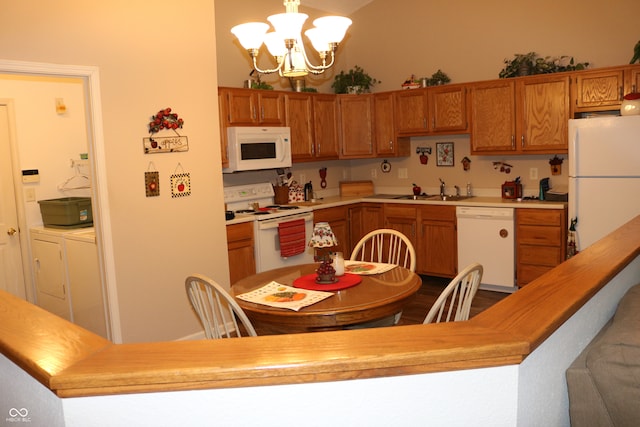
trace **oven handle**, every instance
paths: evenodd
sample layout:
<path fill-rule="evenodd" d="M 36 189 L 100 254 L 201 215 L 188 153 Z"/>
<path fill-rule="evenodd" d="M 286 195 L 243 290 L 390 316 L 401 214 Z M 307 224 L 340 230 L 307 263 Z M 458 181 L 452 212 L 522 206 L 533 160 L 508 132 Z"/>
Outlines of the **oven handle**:
<path fill-rule="evenodd" d="M 304 222 L 313 221 L 313 214 L 311 211 L 310 213 L 295 215 L 284 217 L 271 219 L 269 220 L 257 221 L 257 227 L 259 230 L 263 230 L 277 228 L 280 223 L 288 222 L 293 220 L 302 219 L 306 220 Z"/>

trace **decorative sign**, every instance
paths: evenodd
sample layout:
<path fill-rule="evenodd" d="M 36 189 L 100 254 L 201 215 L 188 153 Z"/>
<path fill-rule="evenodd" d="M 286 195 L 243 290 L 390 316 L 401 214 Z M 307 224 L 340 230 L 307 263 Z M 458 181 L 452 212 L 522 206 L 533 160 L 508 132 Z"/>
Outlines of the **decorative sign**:
<path fill-rule="evenodd" d="M 174 113 L 171 108 L 166 108 L 160 110 L 152 116 L 148 124 L 149 138 L 143 138 L 143 148 L 145 154 L 173 152 L 181 152 L 188 151 L 188 141 L 187 137 L 180 136 L 177 129 L 182 129 L 184 123 L 184 119 L 178 117 L 178 114 Z M 160 137 L 153 135 L 164 130 L 169 130 L 174 132 L 176 136 L 168 137 Z"/>
<path fill-rule="evenodd" d="M 155 171 L 145 172 L 145 187 L 146 197 L 152 197 L 159 196 L 160 192 L 159 185 L 159 172 Z"/>
<path fill-rule="evenodd" d="M 185 136 L 176 136 L 174 137 L 153 137 L 143 138 L 143 148 L 145 154 L 163 153 L 174 152 L 183 152 L 188 151 L 188 138 Z"/>
<path fill-rule="evenodd" d="M 436 143 L 437 166 L 454 166 L 454 145 L 452 141 L 447 143 Z"/>
<path fill-rule="evenodd" d="M 190 179 L 190 173 L 185 173 L 180 163 L 178 163 L 175 173 L 171 175 L 170 179 L 171 183 L 171 188 L 172 198 L 175 198 L 188 196 L 191 194 Z M 178 172 L 179 169 L 182 172 Z"/>

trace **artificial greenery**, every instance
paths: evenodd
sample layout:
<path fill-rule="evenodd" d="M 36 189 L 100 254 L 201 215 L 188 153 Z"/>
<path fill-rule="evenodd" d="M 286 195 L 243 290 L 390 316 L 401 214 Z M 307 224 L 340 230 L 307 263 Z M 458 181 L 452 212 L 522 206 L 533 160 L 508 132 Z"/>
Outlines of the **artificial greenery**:
<path fill-rule="evenodd" d="M 449 83 L 451 81 L 449 77 L 443 72 L 439 69 L 438 70 L 438 71 L 431 76 L 432 77 L 427 80 L 427 85 L 430 86 L 441 85 Z"/>
<path fill-rule="evenodd" d="M 274 90 L 273 86 L 265 82 L 259 81 L 254 81 L 251 86 L 251 89 Z"/>
<path fill-rule="evenodd" d="M 526 54 L 515 54 L 513 59 L 504 59 L 505 66 L 499 73 L 499 78 L 506 78 L 529 75 L 555 73 L 557 72 L 581 70 L 588 68 L 589 62 L 579 63 L 574 63 L 574 58 L 569 56 L 552 57 L 548 56 L 544 57 L 540 57 L 534 52 L 530 52 Z"/>
<path fill-rule="evenodd" d="M 374 85 L 381 82 L 365 72 L 362 68 L 356 65 L 347 72 L 342 71 L 334 77 L 334 81 L 331 86 L 336 94 L 341 94 L 348 93 L 350 87 L 355 87 L 355 93 L 362 93 L 369 92 Z"/>

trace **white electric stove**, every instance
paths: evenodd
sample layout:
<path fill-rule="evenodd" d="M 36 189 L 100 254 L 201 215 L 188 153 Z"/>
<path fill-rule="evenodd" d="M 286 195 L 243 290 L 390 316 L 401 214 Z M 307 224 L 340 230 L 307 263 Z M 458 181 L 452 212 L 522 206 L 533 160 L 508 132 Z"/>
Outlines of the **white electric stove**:
<path fill-rule="evenodd" d="M 224 200 L 228 210 L 233 211 L 236 218 L 247 216 L 252 216 L 254 228 L 256 271 L 260 272 L 276 268 L 313 262 L 313 249 L 307 247 L 304 253 L 283 258 L 280 253 L 280 245 L 278 228 L 281 223 L 301 219 L 305 220 L 305 229 L 306 241 L 310 240 L 313 229 L 313 212 L 311 208 L 291 205 L 274 205 L 274 192 L 271 182 L 229 187 L 224 188 Z"/>

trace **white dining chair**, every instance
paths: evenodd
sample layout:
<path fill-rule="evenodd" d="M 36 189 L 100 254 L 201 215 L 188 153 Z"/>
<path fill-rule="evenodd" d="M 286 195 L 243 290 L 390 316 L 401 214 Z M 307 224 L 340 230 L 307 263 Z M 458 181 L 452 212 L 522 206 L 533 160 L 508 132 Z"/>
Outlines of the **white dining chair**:
<path fill-rule="evenodd" d="M 483 272 L 483 266 L 478 263 L 473 263 L 465 268 L 454 278 L 450 282 L 447 286 L 441 293 L 427 314 L 423 322 L 424 324 L 433 323 L 468 320 L 473 299 L 476 294 L 482 278 Z"/>
<path fill-rule="evenodd" d="M 257 336 L 255 329 L 242 309 L 231 296 L 221 286 L 211 279 L 203 275 L 193 274 L 185 279 L 185 287 L 190 302 L 203 327 L 207 339 L 242 337 L 242 332 L 237 320 L 238 318 L 248 336 Z"/>
<path fill-rule="evenodd" d="M 350 260 L 357 261 L 385 263 L 401 266 L 415 273 L 416 263 L 416 257 L 415 248 L 407 236 L 397 230 L 389 229 L 378 229 L 368 233 L 360 239 L 353 249 Z M 370 322 L 360 326 L 365 327 L 388 326 L 398 324 L 402 314 L 401 311 L 392 316 L 375 322 Z"/>
<path fill-rule="evenodd" d="M 389 229 L 377 229 L 366 234 L 355 246 L 352 252 L 350 260 L 386 263 L 402 266 L 415 273 L 416 261 L 416 256 L 415 249 L 407 236 L 397 230 Z"/>

